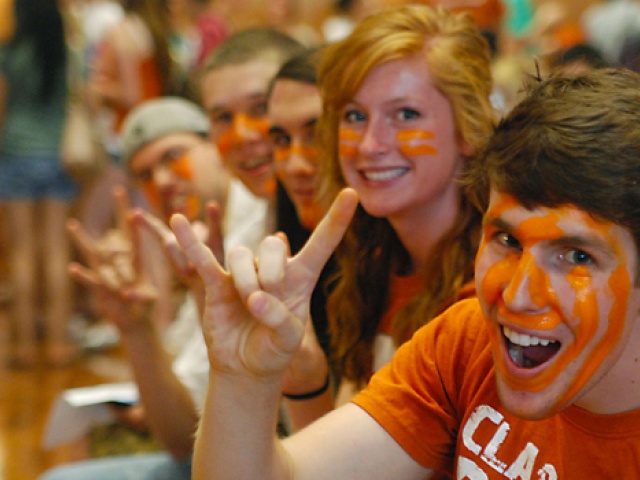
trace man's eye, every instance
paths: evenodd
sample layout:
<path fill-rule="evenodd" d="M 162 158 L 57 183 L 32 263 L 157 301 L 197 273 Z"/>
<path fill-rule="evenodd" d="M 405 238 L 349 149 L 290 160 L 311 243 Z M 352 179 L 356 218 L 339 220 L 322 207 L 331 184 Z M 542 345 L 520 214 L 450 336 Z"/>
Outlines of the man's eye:
<path fill-rule="evenodd" d="M 365 114 L 360 111 L 356 110 L 349 110 L 347 111 L 346 111 L 343 118 L 348 123 L 352 123 L 361 122 L 366 120 L 366 118 Z"/>
<path fill-rule="evenodd" d="M 404 121 L 420 118 L 421 115 L 417 110 L 409 108 L 403 108 L 398 111 L 398 119 Z"/>
<path fill-rule="evenodd" d="M 572 264 L 580 266 L 581 265 L 591 265 L 593 262 L 593 257 L 585 251 L 578 249 L 573 249 L 561 255 L 563 259 Z"/>
<path fill-rule="evenodd" d="M 270 136 L 271 142 L 275 149 L 276 148 L 285 148 L 289 147 L 291 143 L 291 139 L 289 135 L 283 134 L 271 134 Z"/>
<path fill-rule="evenodd" d="M 502 244 L 507 247 L 511 249 L 522 250 L 522 247 L 518 240 L 512 235 L 505 232 L 497 232 L 494 237 Z"/>
<path fill-rule="evenodd" d="M 232 113 L 228 112 L 223 112 L 218 114 L 212 115 L 210 119 L 211 123 L 219 125 L 227 125 L 231 123 L 233 118 L 233 117 Z"/>

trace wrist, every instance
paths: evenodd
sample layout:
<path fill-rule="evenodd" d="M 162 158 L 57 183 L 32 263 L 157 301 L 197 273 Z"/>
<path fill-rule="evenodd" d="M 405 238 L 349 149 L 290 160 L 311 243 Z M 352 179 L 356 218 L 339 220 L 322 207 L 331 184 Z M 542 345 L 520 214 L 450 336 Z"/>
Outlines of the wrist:
<path fill-rule="evenodd" d="M 329 389 L 330 379 L 329 375 L 327 375 L 325 382 L 321 387 L 315 390 L 300 394 L 296 394 L 282 393 L 282 396 L 290 400 L 298 401 L 302 401 L 311 399 L 316 398 L 322 395 Z"/>

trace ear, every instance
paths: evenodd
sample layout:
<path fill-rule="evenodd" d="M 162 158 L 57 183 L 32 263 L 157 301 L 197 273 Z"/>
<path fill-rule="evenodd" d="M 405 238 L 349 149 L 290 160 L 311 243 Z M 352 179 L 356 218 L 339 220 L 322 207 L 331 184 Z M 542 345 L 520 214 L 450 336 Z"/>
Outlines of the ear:
<path fill-rule="evenodd" d="M 460 145 L 460 151 L 464 157 L 469 158 L 467 157 L 472 157 L 476 152 L 475 148 L 465 140 L 461 138 Z"/>

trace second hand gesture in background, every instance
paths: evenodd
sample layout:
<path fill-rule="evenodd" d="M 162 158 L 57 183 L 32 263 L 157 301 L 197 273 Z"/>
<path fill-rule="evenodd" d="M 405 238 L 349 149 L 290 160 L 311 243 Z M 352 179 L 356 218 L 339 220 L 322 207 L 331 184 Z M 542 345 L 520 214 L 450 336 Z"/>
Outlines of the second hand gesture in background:
<path fill-rule="evenodd" d="M 339 194 L 328 213 L 315 230 L 307 243 L 296 256 L 290 258 L 287 242 L 277 236 L 267 237 L 260 246 L 257 258 L 248 248 L 238 247 L 228 253 L 229 273 L 224 269 L 209 249 L 200 241 L 185 216 L 175 215 L 171 221 L 171 226 L 185 254 L 203 279 L 206 293 L 204 314 L 202 319 L 204 336 L 208 346 L 212 371 L 279 381 L 302 341 L 309 315 L 310 297 L 323 267 L 344 235 L 357 206 L 357 194 L 351 189 L 345 189 Z"/>
<path fill-rule="evenodd" d="M 95 294 L 102 312 L 121 330 L 130 327 L 133 323 L 142 319 L 148 320 L 153 306 L 157 298 L 157 290 L 145 274 L 142 264 L 140 237 L 131 221 L 128 198 L 124 189 L 115 189 L 114 196 L 117 207 L 117 227 L 98 239 L 93 239 L 76 219 L 71 219 L 68 223 L 68 230 L 73 241 L 77 247 L 86 264 L 73 263 L 68 267 L 71 276 L 89 288 Z"/>
<path fill-rule="evenodd" d="M 143 228 L 154 236 L 162 246 L 166 257 L 178 279 L 192 291 L 200 308 L 201 314 L 204 298 L 204 285 L 201 278 L 178 244 L 174 233 L 161 219 L 147 212 L 141 211 L 135 211 L 133 218 L 134 226 Z M 206 224 L 200 221 L 192 222 L 192 228 L 197 237 L 210 249 L 219 263 L 224 265 L 224 247 L 222 229 L 222 223 L 220 207 L 213 201 L 206 205 Z"/>

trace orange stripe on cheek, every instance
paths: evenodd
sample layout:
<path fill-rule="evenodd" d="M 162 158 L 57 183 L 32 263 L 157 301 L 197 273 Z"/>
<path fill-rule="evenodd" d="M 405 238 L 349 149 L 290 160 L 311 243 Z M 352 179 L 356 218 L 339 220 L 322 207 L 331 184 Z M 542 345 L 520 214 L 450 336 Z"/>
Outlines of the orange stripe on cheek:
<path fill-rule="evenodd" d="M 412 157 L 428 155 L 435 155 L 439 152 L 435 147 L 428 145 L 416 145 L 414 146 L 406 144 L 399 145 L 399 149 L 404 156 L 408 157 Z"/>
<path fill-rule="evenodd" d="M 160 204 L 159 195 L 155 185 L 152 180 L 150 180 L 143 183 L 143 191 L 147 200 L 151 206 L 156 209 L 160 209 Z"/>
<path fill-rule="evenodd" d="M 254 118 L 245 116 L 243 117 L 244 123 L 246 128 L 259 132 L 263 136 L 267 136 L 269 130 L 270 124 L 267 118 Z"/>
<path fill-rule="evenodd" d="M 435 134 L 429 131 L 419 130 L 413 130 L 403 130 L 399 131 L 396 137 L 399 149 L 403 155 L 410 157 L 428 155 L 435 155 L 438 153 L 438 149 L 424 141 L 435 139 Z"/>
<path fill-rule="evenodd" d="M 292 153 L 291 148 L 281 147 L 277 147 L 273 149 L 273 157 L 276 162 L 281 163 L 285 162 L 289 157 Z"/>
<path fill-rule="evenodd" d="M 224 157 L 228 155 L 236 141 L 236 136 L 233 128 L 229 127 L 223 132 L 219 136 L 216 141 L 216 145 L 221 155 Z"/>
<path fill-rule="evenodd" d="M 339 128 L 339 139 L 338 152 L 340 157 L 346 159 L 352 159 L 356 157 L 358 152 L 358 144 L 362 139 L 362 135 L 352 129 L 344 128 Z"/>
<path fill-rule="evenodd" d="M 482 295 L 485 300 L 489 304 L 495 304 L 501 296 L 503 287 L 512 279 L 515 273 L 518 256 L 511 254 L 491 266 L 487 270 L 481 283 Z"/>

